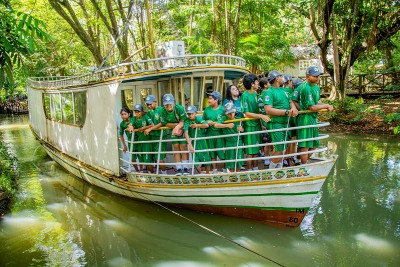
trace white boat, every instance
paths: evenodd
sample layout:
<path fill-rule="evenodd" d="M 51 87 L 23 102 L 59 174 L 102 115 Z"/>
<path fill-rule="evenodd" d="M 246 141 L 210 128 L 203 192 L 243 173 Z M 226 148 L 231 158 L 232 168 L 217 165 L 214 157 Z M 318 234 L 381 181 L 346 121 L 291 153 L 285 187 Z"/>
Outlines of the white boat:
<path fill-rule="evenodd" d="M 243 58 L 231 56 L 206 54 L 208 55 L 188 55 L 147 60 L 122 64 L 93 72 L 87 75 L 72 77 L 45 77 L 29 78 L 28 83 L 29 113 L 32 132 L 52 159 L 76 176 L 92 184 L 122 195 L 136 199 L 160 203 L 202 211 L 252 219 L 294 227 L 299 225 L 309 209 L 335 163 L 335 157 L 320 156 L 329 149 L 322 147 L 314 151 L 315 156 L 305 165 L 274 169 L 268 169 L 261 164 L 258 171 L 239 171 L 228 173 L 208 174 L 192 172 L 188 175 L 178 176 L 173 172 L 172 151 L 168 152 L 166 163 L 171 169 L 167 174 L 153 173 L 138 173 L 132 171 L 130 153 L 123 154 L 119 140 L 120 109 L 125 106 L 132 108 L 135 103 L 144 104 L 144 97 L 149 94 L 156 95 L 159 104 L 164 93 L 172 93 L 176 98 L 178 103 L 184 103 L 185 95 L 190 98 L 191 104 L 202 110 L 206 87 L 211 86 L 223 94 L 227 85 L 236 83 L 241 76 L 247 72 Z M 269 157 L 259 156 L 260 162 Z M 323 133 L 318 139 L 328 138 Z M 319 126 L 328 125 L 320 122 Z M 160 164 L 154 163 L 158 169 Z"/>

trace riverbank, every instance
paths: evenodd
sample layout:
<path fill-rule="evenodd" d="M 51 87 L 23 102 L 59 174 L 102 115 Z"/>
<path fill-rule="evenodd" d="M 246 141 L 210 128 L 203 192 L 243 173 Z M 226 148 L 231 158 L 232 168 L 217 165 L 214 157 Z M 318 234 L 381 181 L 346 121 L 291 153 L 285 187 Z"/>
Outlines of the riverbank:
<path fill-rule="evenodd" d="M 16 166 L 17 164 L 17 158 L 12 154 L 7 145 L 0 141 L 0 218 L 4 214 L 12 197 L 15 193 L 17 184 L 16 183 L 16 179 L 18 175 Z"/>
<path fill-rule="evenodd" d="M 390 97 L 380 98 L 372 100 L 349 98 L 346 104 L 341 107 L 332 103 L 335 107 L 335 112 L 328 114 L 330 113 L 321 114 L 320 119 L 322 121 L 329 121 L 331 125 L 324 128 L 324 131 L 335 133 L 351 133 L 378 134 L 393 135 L 396 127 L 400 125 L 400 98 L 394 98 Z"/>

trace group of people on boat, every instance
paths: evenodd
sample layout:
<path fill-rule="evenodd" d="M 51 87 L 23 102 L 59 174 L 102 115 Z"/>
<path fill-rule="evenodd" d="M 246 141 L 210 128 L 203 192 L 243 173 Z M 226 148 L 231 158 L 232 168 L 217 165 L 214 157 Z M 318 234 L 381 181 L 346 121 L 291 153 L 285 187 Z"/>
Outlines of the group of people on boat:
<path fill-rule="evenodd" d="M 173 94 L 165 94 L 162 98 L 162 106 L 158 106 L 156 96 L 147 94 L 145 101 L 147 113 L 142 104 L 134 104 L 133 109 L 133 116 L 128 108 L 122 108 L 121 112 L 120 137 L 124 152 L 128 151 L 132 152 L 133 166 L 137 172 L 154 172 L 153 162 L 160 163 L 159 168 L 162 174 L 167 174 L 165 161 L 167 148 L 167 142 L 161 140 L 171 139 L 172 146 L 177 175 L 186 175 L 190 174 L 189 152 L 193 154 L 194 166 L 198 172 L 202 173 L 202 163 L 206 173 L 218 173 L 217 162 L 221 162 L 222 172 L 235 172 L 243 168 L 249 171 L 257 171 L 259 165 L 258 158 L 261 152 L 265 157 L 272 156 L 280 156 L 265 159 L 264 165 L 270 168 L 279 168 L 287 166 L 306 164 L 310 154 L 304 153 L 294 157 L 286 157 L 283 161 L 284 155 L 299 152 L 307 152 L 319 147 L 319 141 L 312 138 L 319 137 L 318 127 L 309 127 L 290 129 L 290 127 L 317 125 L 318 111 L 324 109 L 330 111 L 334 110 L 331 105 L 322 103 L 320 99 L 319 76 L 323 74 L 316 66 L 310 66 L 306 72 L 306 82 L 298 78 L 294 79 L 289 75 L 284 75 L 275 70 L 271 71 L 264 78 L 250 73 L 242 76 L 242 83 L 245 90 L 241 95 L 236 85 L 231 85 L 227 88 L 225 101 L 218 91 L 207 91 L 207 107 L 200 113 L 196 106 L 190 105 L 183 106 L 176 103 Z M 131 147 L 131 142 L 126 145 L 124 134 L 131 141 L 134 133 L 136 143 Z M 173 130 L 169 136 L 165 130 L 160 127 L 167 127 Z M 297 139 L 299 142 L 292 142 L 288 145 L 284 141 Z M 261 130 L 272 130 L 261 134 Z"/>

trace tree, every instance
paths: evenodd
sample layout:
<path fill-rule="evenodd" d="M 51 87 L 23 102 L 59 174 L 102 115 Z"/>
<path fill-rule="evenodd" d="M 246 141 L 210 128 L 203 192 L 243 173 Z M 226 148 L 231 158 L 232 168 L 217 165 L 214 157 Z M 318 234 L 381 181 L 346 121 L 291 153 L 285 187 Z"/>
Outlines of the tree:
<path fill-rule="evenodd" d="M 97 65 L 102 65 L 108 58 L 115 44 L 117 48 L 117 61 L 122 61 L 129 57 L 129 51 L 132 46 L 137 50 L 141 47 L 143 47 L 150 43 L 148 36 L 148 32 L 144 31 L 147 27 L 147 16 L 145 6 L 145 2 L 138 0 L 97 0 L 83 1 L 85 0 L 70 1 L 48 0 L 53 8 L 71 27 L 91 53 L 96 61 Z M 142 58 L 148 58 L 148 51 L 142 50 Z M 137 32 L 134 31 L 136 27 Z"/>
<path fill-rule="evenodd" d="M 375 47 L 383 42 L 388 42 L 390 38 L 398 32 L 400 28 L 400 2 L 396 0 L 378 0 L 374 1 L 352 0 L 315 0 L 313 1 L 302 1 L 292 5 L 297 10 L 301 10 L 301 14 L 308 18 L 313 35 L 321 51 L 321 60 L 325 70 L 335 79 L 335 87 L 331 93 L 331 98 L 336 98 L 337 91 L 339 99 L 345 96 L 346 81 L 351 68 L 362 54 L 371 52 Z M 334 58 L 333 63 L 328 60 L 328 50 L 333 49 Z"/>
<path fill-rule="evenodd" d="M 18 67 L 24 65 L 24 59 L 29 56 L 34 52 L 37 45 L 35 38 L 42 40 L 50 39 L 50 37 L 45 31 L 45 26 L 43 22 L 28 14 L 14 11 L 9 0 L 1 0 L 0 3 L 0 88 L 2 88 L 6 82 L 11 87 L 14 83 L 13 69 L 15 65 Z"/>

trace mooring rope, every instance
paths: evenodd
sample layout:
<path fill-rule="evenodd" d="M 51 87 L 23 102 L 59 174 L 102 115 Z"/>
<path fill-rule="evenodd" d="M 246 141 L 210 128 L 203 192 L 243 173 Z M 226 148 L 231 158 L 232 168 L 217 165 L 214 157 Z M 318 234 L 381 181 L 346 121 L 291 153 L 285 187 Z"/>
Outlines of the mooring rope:
<path fill-rule="evenodd" d="M 247 247 L 235 241 L 230 238 L 223 235 L 205 226 L 190 219 L 171 209 L 157 202 L 152 200 L 146 196 L 138 192 L 135 192 L 140 195 L 147 200 L 161 207 L 178 216 L 188 221 L 205 230 L 226 240 L 231 242 L 244 249 L 261 257 L 279 266 L 285 266 L 281 264 Z"/>

